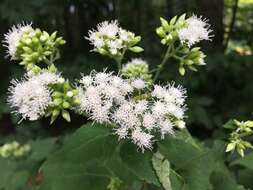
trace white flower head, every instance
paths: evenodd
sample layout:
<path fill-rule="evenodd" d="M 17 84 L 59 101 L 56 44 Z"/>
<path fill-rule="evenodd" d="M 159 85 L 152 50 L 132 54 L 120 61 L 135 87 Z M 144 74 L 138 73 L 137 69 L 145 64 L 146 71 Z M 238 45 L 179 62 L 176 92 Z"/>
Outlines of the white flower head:
<path fill-rule="evenodd" d="M 161 136 L 161 137 L 163 140 L 166 134 L 170 134 L 173 135 L 174 133 L 173 127 L 173 123 L 168 120 L 164 120 L 159 123 L 159 124 L 161 131 L 160 130 Z"/>
<path fill-rule="evenodd" d="M 142 101 L 137 101 L 139 102 L 135 103 L 135 111 L 137 114 L 141 114 L 145 111 L 147 110 L 148 106 L 148 101 L 144 100 L 140 100 Z"/>
<path fill-rule="evenodd" d="M 133 131 L 131 137 L 131 138 L 135 145 L 136 144 L 142 151 L 143 153 L 145 149 L 152 149 L 152 141 L 153 135 L 152 135 L 141 130 L 141 127 L 140 129 L 139 127 L 134 130 Z"/>
<path fill-rule="evenodd" d="M 60 74 L 48 72 L 49 71 L 43 71 L 37 75 L 33 76 L 29 79 L 38 81 L 43 85 L 55 84 L 58 83 L 61 76 Z"/>
<path fill-rule="evenodd" d="M 102 123 L 109 122 L 109 111 L 107 107 L 105 106 L 96 106 L 92 111 L 91 116 L 90 118 L 95 121 L 99 123 Z"/>
<path fill-rule="evenodd" d="M 178 31 L 178 35 L 181 42 L 181 43 L 185 43 L 190 47 L 195 44 L 203 40 L 211 40 L 212 35 L 210 33 L 213 31 L 210 29 L 210 25 L 207 22 L 209 21 L 206 19 L 201 18 L 203 17 L 198 17 L 195 15 L 192 16 L 186 20 L 187 26 L 183 28 Z"/>
<path fill-rule="evenodd" d="M 51 97 L 50 90 L 38 80 L 33 78 L 33 79 L 26 80 L 22 81 L 12 81 L 12 85 L 9 89 L 10 94 L 8 98 L 8 101 L 11 106 L 12 107 L 16 109 L 16 112 L 22 115 L 23 119 L 36 120 L 43 116 L 44 115 L 46 110 L 50 104 L 51 102 Z"/>
<path fill-rule="evenodd" d="M 134 88 L 139 89 L 137 90 L 144 89 L 146 86 L 147 88 L 147 86 L 146 82 L 142 79 L 136 79 L 132 81 L 131 84 Z"/>
<path fill-rule="evenodd" d="M 114 133 L 119 136 L 119 139 L 123 139 L 127 138 L 128 134 L 128 128 L 126 127 L 122 127 L 124 126 L 117 128 L 114 129 Z"/>
<path fill-rule="evenodd" d="M 16 60 L 17 58 L 16 54 L 17 48 L 17 47 L 19 44 L 20 40 L 22 36 L 25 32 L 29 32 L 33 31 L 31 24 L 20 24 L 16 25 L 15 27 L 15 25 L 9 30 L 7 34 L 4 35 L 4 38 L 3 42 L 7 48 L 7 52 L 9 57 L 13 60 Z"/>
<path fill-rule="evenodd" d="M 113 20 L 115 21 L 107 22 L 109 21 L 105 21 L 103 22 L 98 24 L 97 27 L 97 32 L 102 36 L 106 36 L 111 38 L 116 36 L 119 30 L 119 25 L 117 20 Z"/>
<path fill-rule="evenodd" d="M 164 98 L 166 91 L 162 86 L 158 85 L 154 85 L 154 88 L 151 94 L 152 96 L 157 98 L 160 99 Z"/>
<path fill-rule="evenodd" d="M 82 76 L 81 80 L 80 81 L 81 84 L 86 88 L 90 86 L 93 82 L 93 78 L 92 77 L 88 75 L 89 76 Z"/>
<path fill-rule="evenodd" d="M 143 125 L 147 130 L 151 130 L 156 127 L 156 118 L 150 113 L 145 113 L 143 117 Z"/>

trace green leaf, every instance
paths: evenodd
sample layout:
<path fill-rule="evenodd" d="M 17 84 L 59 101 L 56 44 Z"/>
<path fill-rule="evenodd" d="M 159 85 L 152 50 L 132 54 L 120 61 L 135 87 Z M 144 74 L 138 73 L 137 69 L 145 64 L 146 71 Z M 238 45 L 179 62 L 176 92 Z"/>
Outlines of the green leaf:
<path fill-rule="evenodd" d="M 226 173 L 221 171 L 217 172 L 215 172 L 212 174 L 210 179 L 212 184 L 213 184 L 213 189 L 218 190 L 244 190 L 243 186 L 238 185 L 234 179 Z"/>
<path fill-rule="evenodd" d="M 234 121 L 235 120 L 230 120 L 222 126 L 225 128 L 228 129 L 236 129 L 237 127 Z"/>
<path fill-rule="evenodd" d="M 219 152 L 214 149 L 210 149 L 201 145 L 195 146 L 194 143 L 189 143 L 189 140 L 186 141 L 181 138 L 168 138 L 158 144 L 158 151 L 162 153 L 170 162 L 173 167 L 174 165 L 173 169 L 176 173 L 177 178 L 181 180 L 181 187 L 184 187 L 185 190 L 208 190 L 212 188 L 212 185 L 210 181 L 210 176 L 214 171 L 219 170 L 225 170 L 226 168 L 224 164 L 224 158 L 220 157 L 220 152 L 224 153 L 224 143 L 218 146 Z M 172 189 L 174 188 L 173 181 L 171 181 L 172 185 Z"/>
<path fill-rule="evenodd" d="M 119 143 L 117 137 L 111 134 L 111 129 L 107 126 L 96 124 L 94 125 L 88 124 L 83 126 L 65 140 L 64 144 L 60 150 L 51 155 L 47 161 L 42 165 L 41 170 L 44 176 L 44 180 L 39 189 L 42 190 L 47 190 L 51 189 L 58 190 L 81 189 L 87 189 L 98 190 L 105 189 L 110 182 L 111 178 L 116 177 L 125 183 L 130 184 L 134 181 L 139 180 L 143 180 L 149 183 L 159 184 L 152 169 L 151 162 L 151 154 L 147 153 L 143 154 L 137 151 L 137 147 L 131 143 Z"/>
<path fill-rule="evenodd" d="M 152 163 L 158 177 L 161 183 L 165 190 L 172 190 L 170 179 L 170 164 L 168 160 L 164 158 L 164 156 L 158 152 L 154 154 L 152 158 Z"/>

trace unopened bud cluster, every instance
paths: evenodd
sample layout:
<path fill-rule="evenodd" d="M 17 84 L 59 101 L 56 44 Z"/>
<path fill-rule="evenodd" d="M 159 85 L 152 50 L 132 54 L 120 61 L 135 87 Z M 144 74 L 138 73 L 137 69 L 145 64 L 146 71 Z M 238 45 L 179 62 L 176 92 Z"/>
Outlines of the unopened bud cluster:
<path fill-rule="evenodd" d="M 230 128 L 234 129 L 234 130 L 230 135 L 230 139 L 229 137 L 230 143 L 227 145 L 226 152 L 230 152 L 236 150 L 240 156 L 241 155 L 243 158 L 245 149 L 249 148 L 253 148 L 253 146 L 251 143 L 244 139 L 244 138 L 253 134 L 253 121 L 239 122 L 241 121 L 234 120 L 233 123 L 230 124 Z"/>
<path fill-rule="evenodd" d="M 147 82 L 152 82 L 152 75 L 151 75 L 149 70 L 149 66 L 146 61 L 143 60 L 138 58 L 135 58 L 128 62 L 124 65 L 123 66 L 122 70 L 122 74 L 128 78 L 135 79 L 141 78 Z"/>
<path fill-rule="evenodd" d="M 5 158 L 10 157 L 21 157 L 27 154 L 31 149 L 30 145 L 29 144 L 25 144 L 21 145 L 21 144 L 15 141 L 14 141 L 10 143 L 7 143 L 1 146 L 0 149 L 0 156 Z"/>
<path fill-rule="evenodd" d="M 13 27 L 5 36 L 5 41 L 4 39 L 5 45 L 9 48 L 8 52 L 12 59 L 21 61 L 19 65 L 24 65 L 27 70 L 36 73 L 40 71 L 40 68 L 35 64 L 43 61 L 48 64 L 52 64 L 52 63 L 57 57 L 57 48 L 61 45 L 66 44 L 62 37 L 57 37 L 57 32 L 52 33 L 51 35 L 46 32 L 39 29 L 33 29 L 31 25 L 19 25 Z"/>

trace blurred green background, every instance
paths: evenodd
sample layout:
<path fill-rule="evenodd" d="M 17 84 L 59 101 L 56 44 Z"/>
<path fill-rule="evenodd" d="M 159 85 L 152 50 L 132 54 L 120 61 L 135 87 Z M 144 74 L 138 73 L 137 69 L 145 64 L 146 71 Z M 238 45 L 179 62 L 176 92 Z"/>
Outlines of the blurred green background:
<path fill-rule="evenodd" d="M 165 50 L 155 33 L 155 28 L 160 25 L 159 17 L 169 18 L 184 13 L 202 15 L 210 20 L 215 37 L 212 42 L 201 44 L 207 55 L 207 66 L 200 68 L 198 73 L 188 72 L 184 78 L 178 74 L 177 65 L 172 61 L 168 63 L 166 69 L 160 77 L 160 82 L 175 81 L 185 86 L 188 90 L 188 98 L 187 125 L 193 135 L 201 139 L 207 139 L 223 134 L 222 125 L 231 118 L 235 118 L 243 120 L 252 118 L 253 106 L 253 63 L 253 0 L 151 0 L 131 0 L 125 1 L 121 0 L 0 0 L 0 39 L 2 40 L 4 35 L 12 25 L 22 22 L 32 22 L 34 26 L 50 32 L 57 30 L 68 43 L 61 49 L 62 57 L 56 64 L 62 70 L 63 75 L 72 79 L 80 77 L 80 72 L 87 74 L 93 69 L 100 71 L 106 67 L 113 71 L 117 67 L 111 60 L 89 51 L 91 47 L 84 38 L 87 34 L 89 29 L 95 27 L 97 23 L 105 20 L 118 19 L 122 26 L 142 36 L 141 46 L 146 50 L 139 57 L 146 59 L 152 68 L 159 63 Z M 0 133 L 5 138 L 1 138 L 0 143 L 18 134 L 17 131 L 23 131 L 21 139 L 34 138 L 38 135 L 52 136 L 61 134 L 78 127 L 88 119 L 72 115 L 72 123 L 67 123 L 59 118 L 51 127 L 48 120 L 44 119 L 38 122 L 30 122 L 24 121 L 18 126 L 18 118 L 14 116 L 6 103 L 7 89 L 12 78 L 20 78 L 24 72 L 23 68 L 16 63 L 11 62 L 7 59 L 4 47 L 0 46 Z M 124 61 L 125 63 L 132 55 L 128 54 Z M 20 126 L 32 126 L 30 127 L 18 127 Z"/>

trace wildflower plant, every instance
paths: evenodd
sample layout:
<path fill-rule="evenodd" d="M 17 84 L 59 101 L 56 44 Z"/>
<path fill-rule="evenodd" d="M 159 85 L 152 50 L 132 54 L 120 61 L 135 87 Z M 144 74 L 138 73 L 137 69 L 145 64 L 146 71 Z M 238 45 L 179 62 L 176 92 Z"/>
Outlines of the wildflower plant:
<path fill-rule="evenodd" d="M 229 142 L 226 148 L 226 152 L 230 152 L 237 151 L 237 152 L 241 157 L 245 157 L 244 156 L 245 149 L 250 148 L 251 148 L 252 150 L 253 146 L 248 140 L 247 142 L 247 137 L 251 136 L 253 133 L 253 121 L 249 121 L 251 120 L 245 122 L 236 120 L 232 120 L 230 121 L 224 125 L 224 127 L 231 130 L 231 129 L 233 130 L 230 135 Z"/>
<path fill-rule="evenodd" d="M 101 72 L 93 70 L 87 75 L 81 74 L 80 78 L 74 83 L 63 77 L 62 73 L 56 67 L 56 60 L 60 58 L 59 47 L 65 43 L 62 37 L 57 37 L 56 32 L 49 34 L 39 29 L 33 29 L 32 25 L 22 25 L 14 26 L 5 36 L 4 42 L 10 58 L 25 66 L 26 72 L 21 80 L 12 80 L 9 90 L 8 102 L 21 119 L 38 120 L 44 117 L 51 117 L 51 124 L 61 115 L 66 121 L 71 122 L 70 112 L 76 113 L 94 122 L 82 127 L 62 141 L 62 147 L 57 153 L 50 156 L 38 169 L 43 172 L 44 179 L 41 189 L 80 189 L 80 187 L 87 189 L 150 189 L 176 189 L 180 186 L 186 189 L 203 190 L 211 189 L 210 176 L 219 169 L 216 164 L 218 156 L 211 154 L 210 149 L 195 141 L 186 128 L 187 92 L 183 86 L 172 81 L 163 84 L 157 82 L 169 58 L 179 60 L 179 73 L 184 76 L 186 69 L 196 70 L 197 66 L 205 64 L 205 56 L 200 47 L 193 47 L 203 40 L 211 40 L 212 34 L 207 20 L 194 15 L 187 18 L 185 14 L 167 21 L 161 17 L 161 26 L 157 28 L 156 33 L 167 50 L 160 64 L 151 69 L 147 61 L 141 58 L 133 58 L 127 62 L 125 55 L 128 50 L 138 54 L 144 50 L 139 45 L 141 37 L 120 27 L 118 21 L 105 21 L 97 25 L 96 29 L 91 29 L 85 37 L 93 47 L 92 51 L 115 60 L 118 67 L 118 71 L 110 71 L 106 68 Z M 251 131 L 252 125 L 246 122 L 238 124 L 239 128 L 231 137 L 232 145 L 228 145 L 227 152 L 236 148 L 242 153 L 240 146 L 250 147 L 243 141 L 238 142 L 244 133 Z M 226 167 L 224 163 L 219 161 L 219 166 Z M 199 166 L 193 170 L 190 165 Z M 211 167 L 206 167 L 207 160 Z M 189 176 L 199 181 L 190 180 Z"/>

